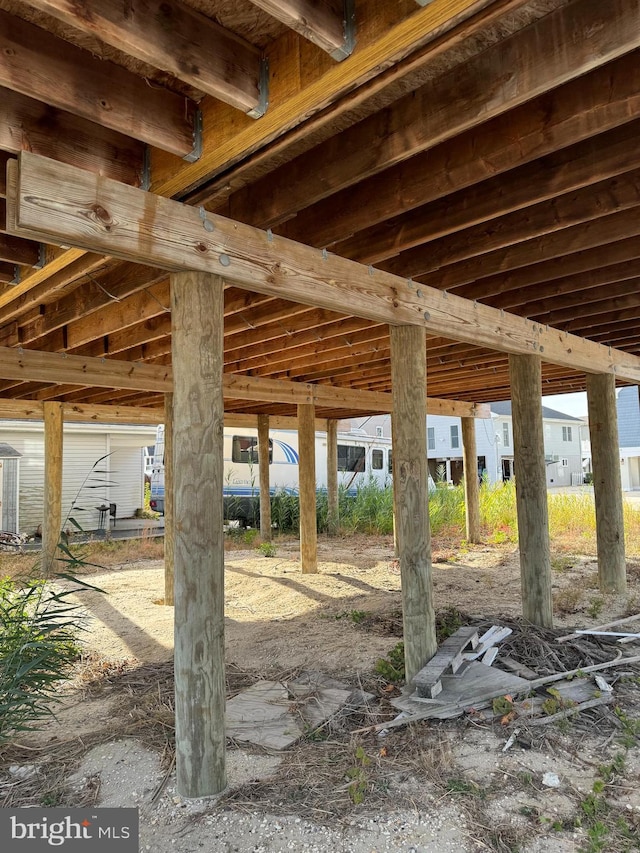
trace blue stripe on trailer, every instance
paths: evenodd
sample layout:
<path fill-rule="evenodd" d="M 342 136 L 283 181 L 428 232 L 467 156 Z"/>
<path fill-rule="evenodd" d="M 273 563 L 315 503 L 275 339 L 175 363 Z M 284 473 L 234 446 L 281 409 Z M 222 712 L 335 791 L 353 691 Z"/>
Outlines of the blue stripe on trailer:
<path fill-rule="evenodd" d="M 285 456 L 286 462 L 294 464 L 298 464 L 299 460 L 299 456 L 296 450 L 291 446 L 277 439 L 273 439 L 273 443 L 282 449 Z"/>

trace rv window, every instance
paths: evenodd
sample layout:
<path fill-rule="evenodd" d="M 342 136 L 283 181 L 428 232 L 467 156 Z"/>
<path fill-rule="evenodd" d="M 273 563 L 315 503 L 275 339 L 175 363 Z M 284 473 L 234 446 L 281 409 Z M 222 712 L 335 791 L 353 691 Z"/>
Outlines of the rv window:
<path fill-rule="evenodd" d="M 239 436 L 233 436 L 232 445 L 232 461 L 236 463 L 244 463 L 257 464 L 258 460 L 258 449 L 256 437 Z M 269 438 L 269 464 L 272 464 L 273 450 L 273 442 Z"/>
<path fill-rule="evenodd" d="M 338 471 L 361 472 L 365 471 L 365 448 L 363 447 L 342 445 L 338 444 Z"/>
<path fill-rule="evenodd" d="M 389 448 L 388 455 L 388 471 L 391 476 L 393 469 L 392 454 L 392 450 L 390 449 Z"/>
<path fill-rule="evenodd" d="M 375 448 L 372 452 L 372 469 L 377 470 L 382 470 L 383 466 L 383 451 Z"/>

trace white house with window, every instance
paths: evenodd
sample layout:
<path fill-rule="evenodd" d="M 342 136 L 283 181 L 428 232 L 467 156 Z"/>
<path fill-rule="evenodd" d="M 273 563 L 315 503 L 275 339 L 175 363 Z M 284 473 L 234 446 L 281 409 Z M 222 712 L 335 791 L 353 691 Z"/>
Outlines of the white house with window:
<path fill-rule="evenodd" d="M 578 485 L 583 482 L 584 471 L 582 462 L 581 429 L 584 421 L 544 406 L 542 406 L 547 484 L 552 487 Z M 491 404 L 498 445 L 499 475 L 503 480 L 508 480 L 515 476 L 513 440 L 513 429 L 510 400 Z"/>
<path fill-rule="evenodd" d="M 585 424 L 579 419 L 543 406 L 545 459 L 548 485 L 552 487 L 580 484 L 584 476 L 581 427 Z M 475 419 L 478 473 L 489 482 L 506 481 L 515 477 L 512 415 L 510 401 L 491 403 L 491 419 Z M 427 453 L 430 473 L 434 480 L 458 484 L 463 478 L 463 458 L 461 423 L 459 418 L 429 415 L 427 419 Z M 387 438 L 391 437 L 391 419 L 389 415 L 355 419 L 347 423 L 352 428 L 364 430 L 368 434 Z M 640 427 L 639 423 L 638 471 L 640 484 Z"/>
<path fill-rule="evenodd" d="M 619 389 L 617 400 L 617 410 L 622 487 L 624 491 L 640 489 L 640 398 L 638 386 L 630 386 Z"/>

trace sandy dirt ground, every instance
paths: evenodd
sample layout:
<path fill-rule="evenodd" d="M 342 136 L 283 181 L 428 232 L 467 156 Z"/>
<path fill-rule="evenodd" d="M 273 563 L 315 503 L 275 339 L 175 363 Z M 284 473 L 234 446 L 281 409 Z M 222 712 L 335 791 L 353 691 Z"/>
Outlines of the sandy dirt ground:
<path fill-rule="evenodd" d="M 590 730 L 588 720 L 571 730 L 545 732 L 545 736 L 502 752 L 506 737 L 499 724 L 483 718 L 421 724 L 405 730 L 365 735 L 360 754 L 350 733 L 315 744 L 311 741 L 281 754 L 230 743 L 228 755 L 229 789 L 219 800 L 190 801 L 177 794 L 168 749 L 148 726 L 171 728 L 170 668 L 174 609 L 163 604 L 163 564 L 146 560 L 95 573 L 87 579 L 107 593 L 82 593 L 87 622 L 82 641 L 86 656 L 85 671 L 67 688 L 59 713 L 42 731 L 20 738 L 27 752 L 8 753 L 0 770 L 0 793 L 23 779 L 36 801 L 44 783 L 37 785 L 43 751 L 64 763 L 65 745 L 74 745 L 81 760 L 67 761 L 57 780 L 58 803 L 87 802 L 97 805 L 140 806 L 142 850 L 219 851 L 423 851 L 427 853 L 462 853 L 482 850 L 562 853 L 581 850 L 635 850 L 637 839 L 624 848 L 618 834 L 604 834 L 601 847 L 592 847 L 593 823 L 579 817 L 602 775 L 602 762 L 618 762 L 604 784 L 611 814 L 627 816 L 632 834 L 640 827 L 640 759 L 635 730 L 621 747 L 616 729 Z M 301 575 L 297 541 L 276 542 L 276 556 L 264 557 L 254 548 L 226 552 L 225 631 L 229 671 L 246 675 L 244 682 L 310 668 L 381 693 L 391 689 L 375 675 L 376 660 L 386 657 L 401 637 L 400 571 L 390 538 L 351 537 L 320 541 L 318 574 Z M 494 619 L 520 613 L 520 580 L 516 546 L 479 546 L 435 550 L 433 571 L 436 610 L 454 608 L 468 615 Z M 627 596 L 604 596 L 597 589 L 597 565 L 592 557 L 554 556 L 554 599 L 557 625 L 583 626 L 603 623 L 640 609 L 640 569 L 631 563 Z M 130 720 L 142 719 L 143 695 L 155 695 L 161 709 L 136 730 Z M 346 793 L 354 767 L 363 783 L 363 802 L 350 802 Z M 347 773 L 330 781 L 329 764 L 346 759 Z M 325 788 L 318 793 L 313 774 L 324 775 Z M 337 810 L 329 804 L 339 801 L 348 805 Z"/>

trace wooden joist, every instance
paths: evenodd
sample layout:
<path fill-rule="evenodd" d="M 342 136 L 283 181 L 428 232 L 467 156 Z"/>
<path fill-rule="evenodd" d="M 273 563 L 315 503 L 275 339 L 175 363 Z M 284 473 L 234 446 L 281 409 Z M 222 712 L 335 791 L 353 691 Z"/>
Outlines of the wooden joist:
<path fill-rule="evenodd" d="M 0 148 L 15 154 L 24 149 L 64 162 L 69 163 L 132 185 L 140 186 L 143 170 L 144 146 L 142 142 L 76 115 L 57 109 L 49 103 L 44 103 L 5 88 L 0 88 Z M 0 189 L 4 182 L 5 163 L 0 161 Z"/>
<path fill-rule="evenodd" d="M 541 355 L 546 361 L 586 372 L 614 373 L 620 378 L 640 383 L 640 359 L 468 300 L 277 237 L 263 231 L 210 214 L 204 223 L 197 209 L 150 194 L 29 153 L 22 151 L 18 179 L 17 164 L 9 163 L 8 230 L 93 249 L 135 261 L 173 269 L 221 270 L 236 286 L 339 312 L 348 302 L 351 312 L 371 320 L 396 325 L 419 325 L 430 332 L 504 352 Z M 628 213 L 604 217 L 605 224 Z"/>
<path fill-rule="evenodd" d="M 34 241 L 7 235 L 6 233 L 0 233 L 0 261 L 18 265 L 35 266 L 41 261 L 40 244 Z"/>
<path fill-rule="evenodd" d="M 295 218 L 281 225 L 278 230 L 284 236 L 320 247 L 334 245 L 338 253 L 362 260 L 364 250 L 355 237 L 353 243 L 343 236 L 362 231 L 366 213 L 366 227 L 374 227 L 400 214 L 514 169 L 523 168 L 531 161 L 558 151 L 629 122 L 640 111 L 640 64 L 637 50 L 568 83 L 462 134 L 458 137 L 399 164 L 298 212 Z M 250 224 L 263 225 L 253 215 Z M 501 194 L 508 191 L 508 184 L 502 183 Z M 562 155 L 550 162 L 559 165 Z M 530 188 L 532 193 L 537 193 L 537 185 Z"/>
<path fill-rule="evenodd" d="M 478 644 L 478 632 L 476 628 L 470 627 L 461 627 L 456 632 L 441 643 L 436 653 L 420 671 L 414 675 L 412 681 L 416 688 L 417 696 L 425 698 L 435 698 L 442 690 L 441 677 L 449 670 L 453 675 L 458 671 L 464 662 L 463 653 L 468 647 L 475 648 Z"/>
<path fill-rule="evenodd" d="M 343 60 L 353 51 L 354 37 L 348 37 L 345 18 L 349 11 L 349 7 L 353 8 L 353 3 L 347 3 L 343 0 L 251 0 L 252 4 L 261 8 L 331 55 L 335 60 Z M 348 21 L 349 32 L 355 27 L 355 21 Z"/>
<path fill-rule="evenodd" d="M 114 359 L 87 358 L 59 353 L 0 347 L 0 378 L 17 380 L 148 391 L 167 392 L 173 389 L 171 367 L 119 361 Z M 224 398 L 298 404 L 314 404 L 319 407 L 325 407 L 386 413 L 392 410 L 392 396 L 385 393 L 364 392 L 330 386 L 224 374 Z M 487 406 L 439 399 L 431 399 L 431 407 L 435 412 L 485 418 L 490 416 Z"/>
<path fill-rule="evenodd" d="M 261 114 L 260 68 L 261 60 L 260 51 L 239 37 L 217 25 L 209 18 L 187 5 L 169 0 L 140 0 L 124 5 L 116 0 L 83 0 L 83 11 L 80 15 L 75 0 L 29 0 L 29 5 L 35 7 L 74 28 L 95 36 L 110 45 L 188 83 L 198 90 L 221 100 L 246 113 Z"/>
<path fill-rule="evenodd" d="M 532 99 L 640 47 L 640 10 L 635 0 L 611 0 L 605 6 L 597 0 L 574 0 L 431 82 L 281 167 L 231 199 L 230 215 L 235 219 L 260 223 L 262 227 L 273 227 L 310 204 L 435 146 Z"/>
<path fill-rule="evenodd" d="M 0 11 L 0 85 L 45 103 L 182 157 L 193 155 L 196 104 L 186 98 L 161 87 L 149 86 L 146 81 L 119 66 L 94 58 L 91 54 L 5 12 Z"/>

